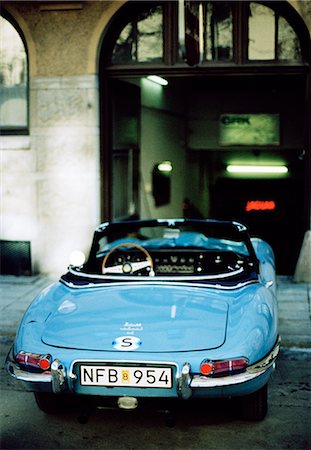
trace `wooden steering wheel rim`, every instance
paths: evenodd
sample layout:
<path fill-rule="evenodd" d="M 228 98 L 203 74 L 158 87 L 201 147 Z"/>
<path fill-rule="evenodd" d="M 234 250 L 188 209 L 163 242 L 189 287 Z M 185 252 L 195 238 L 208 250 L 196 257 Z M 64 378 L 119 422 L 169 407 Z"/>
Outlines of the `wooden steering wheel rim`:
<path fill-rule="evenodd" d="M 139 250 L 144 253 L 146 257 L 150 264 L 151 269 L 153 272 L 153 261 L 151 256 L 149 252 L 144 248 L 138 244 L 134 243 L 122 243 L 120 244 L 119 244 L 110 249 L 110 250 L 104 258 L 102 264 L 102 272 L 104 275 L 104 271 L 106 268 L 106 263 L 111 254 L 119 248 L 122 247 L 127 247 L 129 246 L 137 248 Z"/>

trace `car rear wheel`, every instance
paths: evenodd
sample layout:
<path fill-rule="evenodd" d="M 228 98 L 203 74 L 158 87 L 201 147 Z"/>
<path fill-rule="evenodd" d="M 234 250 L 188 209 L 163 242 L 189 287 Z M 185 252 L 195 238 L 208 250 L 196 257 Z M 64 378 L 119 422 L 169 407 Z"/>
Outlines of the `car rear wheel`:
<path fill-rule="evenodd" d="M 267 391 L 267 384 L 262 387 L 262 388 L 255 392 L 251 394 L 245 396 L 241 398 L 241 411 L 243 420 L 255 421 L 259 421 L 264 419 L 266 415 L 267 411 L 267 404 L 268 400 Z"/>
<path fill-rule="evenodd" d="M 43 392 L 34 392 L 35 399 L 38 406 L 41 410 L 47 414 L 56 414 L 68 411 L 70 408 L 70 399 L 63 395 L 59 395 L 51 393 Z"/>

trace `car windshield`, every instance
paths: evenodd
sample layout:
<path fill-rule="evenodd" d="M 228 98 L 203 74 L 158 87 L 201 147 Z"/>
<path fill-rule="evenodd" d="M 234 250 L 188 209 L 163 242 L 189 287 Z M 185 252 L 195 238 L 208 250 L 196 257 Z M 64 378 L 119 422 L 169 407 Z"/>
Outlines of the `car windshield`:
<path fill-rule="evenodd" d="M 74 270 L 83 276 L 88 274 L 97 277 L 125 279 L 143 279 L 150 277 L 157 280 L 166 278 L 205 280 L 244 280 L 256 272 L 256 259 L 245 227 L 238 223 L 207 220 L 174 219 L 169 220 L 156 220 L 134 221 L 107 223 L 103 224 L 96 230 L 89 258 L 85 265 Z"/>

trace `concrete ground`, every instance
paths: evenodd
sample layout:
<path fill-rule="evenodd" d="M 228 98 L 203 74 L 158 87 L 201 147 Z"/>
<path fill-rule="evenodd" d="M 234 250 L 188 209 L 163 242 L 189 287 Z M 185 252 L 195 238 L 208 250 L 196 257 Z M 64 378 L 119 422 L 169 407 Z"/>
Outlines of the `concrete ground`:
<path fill-rule="evenodd" d="M 311 284 L 307 284 L 293 283 L 291 277 L 279 276 L 277 280 L 278 287 L 277 292 L 279 316 L 279 331 L 282 338 L 282 347 L 287 349 L 296 348 L 311 348 Z"/>

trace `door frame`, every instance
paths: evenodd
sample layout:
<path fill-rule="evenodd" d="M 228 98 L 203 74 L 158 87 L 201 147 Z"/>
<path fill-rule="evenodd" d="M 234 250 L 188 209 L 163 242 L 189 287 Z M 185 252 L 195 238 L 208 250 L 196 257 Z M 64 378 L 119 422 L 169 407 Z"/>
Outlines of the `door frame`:
<path fill-rule="evenodd" d="M 279 64 L 273 63 L 245 63 L 245 56 L 242 43 L 245 32 L 245 19 L 240 31 L 234 30 L 235 38 L 238 43 L 235 53 L 236 64 L 222 64 L 218 62 L 211 64 L 204 64 L 194 67 L 176 63 L 176 33 L 178 18 L 171 2 L 154 2 L 161 3 L 165 6 L 164 21 L 164 61 L 160 64 L 145 63 L 114 66 L 109 63 L 112 54 L 114 42 L 122 28 L 126 17 L 129 13 L 134 14 L 139 6 L 128 2 L 121 7 L 111 20 L 109 25 L 104 32 L 100 50 L 99 69 L 100 103 L 100 160 L 101 180 L 100 184 L 101 194 L 101 220 L 112 220 L 112 152 L 111 121 L 108 83 L 111 78 L 126 79 L 133 77 L 142 77 L 153 74 L 167 76 L 187 77 L 191 76 L 202 77 L 237 77 L 242 76 L 259 77 L 268 75 L 277 77 L 288 76 L 296 77 L 303 76 L 305 81 L 305 109 L 304 113 L 305 121 L 304 127 L 305 133 L 304 140 L 305 144 L 304 167 L 304 197 L 303 226 L 305 230 L 310 229 L 311 215 L 311 198 L 310 194 L 311 172 L 311 42 L 309 32 L 303 20 L 292 6 L 288 2 L 284 1 L 278 3 L 277 7 L 280 13 L 291 19 L 291 23 L 299 33 L 302 45 L 303 58 L 308 62 L 294 64 L 290 63 Z M 241 5 L 238 9 L 241 19 L 246 16 Z M 264 2 L 268 7 L 273 2 Z"/>

